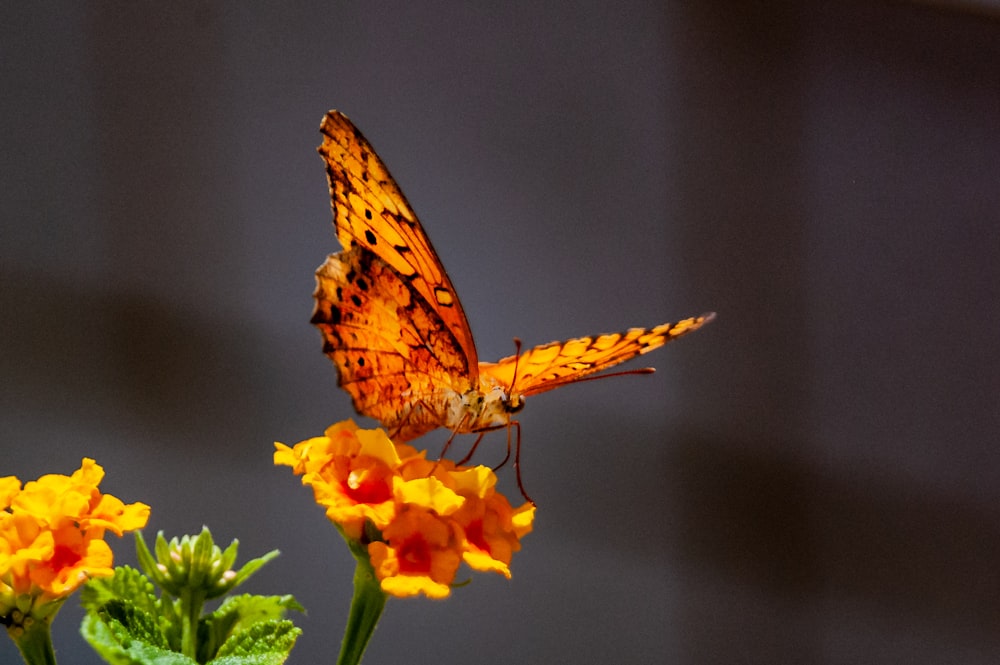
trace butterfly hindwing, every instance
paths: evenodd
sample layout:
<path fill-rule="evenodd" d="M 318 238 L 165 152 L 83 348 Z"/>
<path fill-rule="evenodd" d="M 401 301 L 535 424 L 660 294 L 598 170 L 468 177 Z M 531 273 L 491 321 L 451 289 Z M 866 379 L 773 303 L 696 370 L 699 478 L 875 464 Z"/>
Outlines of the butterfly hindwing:
<path fill-rule="evenodd" d="M 411 285 L 413 290 L 423 298 L 431 311 L 445 325 L 467 362 L 466 371 L 474 381 L 478 369 L 475 345 L 465 314 L 457 295 L 434 249 L 404 195 L 371 145 L 347 117 L 336 111 L 330 111 L 320 125 L 325 139 L 318 150 L 325 160 L 338 238 L 346 251 L 356 244 L 370 251 Z"/>
<path fill-rule="evenodd" d="M 492 377 L 501 385 L 508 386 L 511 393 L 525 397 L 547 391 L 601 371 L 657 348 L 711 321 L 714 315 L 708 314 L 683 320 L 676 323 L 666 323 L 650 329 L 634 328 L 624 332 L 577 338 L 560 342 L 552 342 L 529 349 L 518 356 L 511 356 L 494 363 L 480 363 L 481 375 Z"/>
<path fill-rule="evenodd" d="M 449 391 L 465 392 L 470 386 L 465 357 L 436 313 L 412 287 L 381 259 L 361 246 L 331 255 L 317 271 L 316 303 L 312 321 L 322 333 L 325 351 L 337 367 L 340 386 L 349 393 L 358 412 L 378 420 L 386 427 L 399 433 L 399 440 L 409 439 L 439 426 L 444 408 L 442 397 Z"/>

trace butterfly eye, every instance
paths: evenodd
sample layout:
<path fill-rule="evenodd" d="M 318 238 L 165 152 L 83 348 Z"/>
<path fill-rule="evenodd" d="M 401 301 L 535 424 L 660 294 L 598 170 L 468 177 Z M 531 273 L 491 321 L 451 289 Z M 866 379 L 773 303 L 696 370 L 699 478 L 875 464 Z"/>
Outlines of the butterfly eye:
<path fill-rule="evenodd" d="M 521 395 L 512 395 L 503 401 L 505 409 L 507 412 L 512 414 L 521 411 L 524 407 L 525 401 Z"/>

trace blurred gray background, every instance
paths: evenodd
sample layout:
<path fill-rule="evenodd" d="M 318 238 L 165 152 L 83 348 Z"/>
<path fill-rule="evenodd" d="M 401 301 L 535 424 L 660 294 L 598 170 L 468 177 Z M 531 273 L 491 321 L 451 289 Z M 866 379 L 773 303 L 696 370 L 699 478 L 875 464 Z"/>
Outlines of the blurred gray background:
<path fill-rule="evenodd" d="M 1000 20 L 987 4 L 839 2 L 801 4 L 636 2 L 512 4 L 482 9 L 458 3 L 221 3 L 5 5 L 0 16 L 0 438 L 2 474 L 70 473 L 88 455 L 106 467 L 105 491 L 154 507 L 147 535 L 194 533 L 207 523 L 221 542 L 240 538 L 242 560 L 279 547 L 283 555 L 259 572 L 248 591 L 293 594 L 310 610 L 291 663 L 333 662 L 347 613 L 353 565 L 346 548 L 298 479 L 271 464 L 272 441 L 295 443 L 354 413 L 309 321 L 314 270 L 336 245 L 318 143 L 320 118 L 329 107 L 344 110 L 365 132 L 408 194 L 460 292 L 484 360 L 510 354 L 514 335 L 531 344 L 719 311 L 712 326 L 644 358 L 658 373 L 575 386 L 531 399 L 523 414 L 525 483 L 540 505 L 536 527 L 513 562 L 513 581 L 480 575 L 445 602 L 391 600 L 368 654 L 367 663 L 996 663 L 1000 653 Z M 56 622 L 56 645 L 64 663 L 98 663 L 77 635 L 80 613 L 73 598 Z M 484 464 L 500 460 L 504 436 L 495 434 L 478 453 Z M 133 544 L 113 540 L 119 562 L 134 562 Z M 2 641 L 0 663 L 16 663 L 14 646 Z"/>

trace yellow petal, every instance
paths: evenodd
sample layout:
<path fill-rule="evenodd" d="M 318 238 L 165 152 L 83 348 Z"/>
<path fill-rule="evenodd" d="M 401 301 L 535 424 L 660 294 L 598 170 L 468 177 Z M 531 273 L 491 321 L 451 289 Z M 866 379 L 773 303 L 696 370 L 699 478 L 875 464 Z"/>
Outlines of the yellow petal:
<path fill-rule="evenodd" d="M 395 446 L 383 430 L 377 429 L 375 430 L 359 430 L 355 433 L 361 445 L 358 455 L 372 457 L 381 461 L 391 468 L 398 467 L 400 459 Z"/>
<path fill-rule="evenodd" d="M 438 479 L 432 476 L 405 481 L 398 477 L 394 478 L 393 491 L 397 501 L 403 504 L 409 504 L 429 509 L 443 516 L 451 514 L 461 507 L 465 499 L 447 487 Z"/>
<path fill-rule="evenodd" d="M 455 483 L 457 493 L 477 496 L 482 499 L 493 489 L 497 481 L 496 474 L 488 467 L 482 465 L 458 471 L 454 471 L 449 474 Z"/>

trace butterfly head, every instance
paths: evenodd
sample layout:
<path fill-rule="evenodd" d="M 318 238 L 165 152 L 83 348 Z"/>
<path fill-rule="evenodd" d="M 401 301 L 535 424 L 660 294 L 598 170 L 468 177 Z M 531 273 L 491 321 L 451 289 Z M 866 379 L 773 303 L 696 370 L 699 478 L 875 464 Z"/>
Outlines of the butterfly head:
<path fill-rule="evenodd" d="M 462 423 L 459 427 L 462 431 L 473 432 L 507 426 L 510 422 L 511 415 L 521 410 L 524 405 L 524 398 L 519 394 L 510 394 L 506 388 L 493 382 L 481 385 L 478 389 L 472 389 L 462 394 L 460 405 L 453 417 L 453 423 Z"/>
<path fill-rule="evenodd" d="M 505 425 L 509 420 L 509 416 L 523 410 L 525 402 L 524 398 L 521 394 L 512 393 L 502 385 L 494 385 L 479 393 L 482 399 L 481 412 L 483 420 L 502 421 Z"/>

